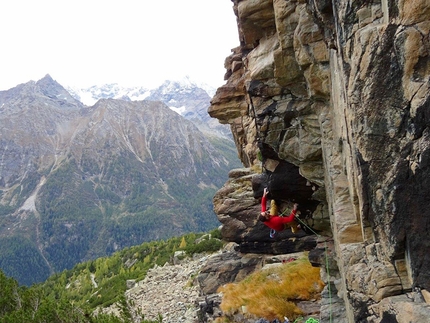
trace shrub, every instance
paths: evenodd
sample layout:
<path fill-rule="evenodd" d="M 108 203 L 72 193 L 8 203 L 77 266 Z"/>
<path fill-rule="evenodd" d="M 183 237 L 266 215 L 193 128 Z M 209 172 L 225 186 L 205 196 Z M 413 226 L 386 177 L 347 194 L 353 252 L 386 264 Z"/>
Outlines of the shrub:
<path fill-rule="evenodd" d="M 293 262 L 283 264 L 274 268 L 261 270 L 252 274 L 245 279 L 238 283 L 232 283 L 222 286 L 218 291 L 223 293 L 223 298 L 220 307 L 227 316 L 237 313 L 245 306 L 248 313 L 257 317 L 261 317 L 271 320 L 278 319 L 282 320 L 284 316 L 294 320 L 302 314 L 296 304 L 300 301 L 318 298 L 323 287 L 323 283 L 320 279 L 320 272 L 319 268 L 312 267 L 307 258 L 304 257 Z"/>
<path fill-rule="evenodd" d="M 211 236 L 213 239 L 217 239 L 222 240 L 221 230 L 217 228 L 209 232 Z"/>
<path fill-rule="evenodd" d="M 215 239 L 210 239 L 208 240 L 202 240 L 200 243 L 187 246 L 185 249 L 187 255 L 192 255 L 196 253 L 210 252 L 214 252 L 218 250 L 223 246 L 223 242 L 221 240 Z"/>

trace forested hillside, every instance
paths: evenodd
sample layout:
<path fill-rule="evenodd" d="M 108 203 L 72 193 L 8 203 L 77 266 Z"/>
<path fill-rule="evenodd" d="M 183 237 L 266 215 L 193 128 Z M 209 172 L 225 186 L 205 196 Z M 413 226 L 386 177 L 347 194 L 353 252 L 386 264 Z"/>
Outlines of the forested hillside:
<path fill-rule="evenodd" d="M 69 270 L 53 275 L 45 282 L 29 287 L 20 286 L 14 278 L 9 278 L 0 271 L 0 323 L 19 323 L 26 322 L 31 323 L 54 322 L 77 323 L 103 323 L 132 322 L 130 314 L 125 302 L 124 295 L 126 288 L 126 281 L 130 279 L 141 280 L 145 277 L 147 271 L 155 265 L 163 265 L 167 262 L 171 262 L 175 251 L 183 251 L 185 256 L 190 256 L 196 253 L 216 251 L 223 246 L 217 229 L 206 234 L 200 233 L 193 233 L 161 241 L 144 243 L 115 253 L 109 257 L 100 258 L 79 264 Z M 103 314 L 94 315 L 95 308 L 104 308 L 116 302 L 121 308 L 121 317 L 117 317 Z M 141 313 L 142 323 L 152 323 L 144 319 L 145 313 Z"/>

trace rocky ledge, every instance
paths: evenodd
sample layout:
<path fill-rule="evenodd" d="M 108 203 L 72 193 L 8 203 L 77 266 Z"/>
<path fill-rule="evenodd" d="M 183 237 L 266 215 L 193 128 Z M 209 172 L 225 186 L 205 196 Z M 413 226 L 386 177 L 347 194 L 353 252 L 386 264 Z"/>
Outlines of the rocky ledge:
<path fill-rule="evenodd" d="M 131 280 L 127 282 L 128 289 L 125 294 L 128 306 L 135 322 L 141 322 L 142 319 L 154 321 L 161 319 L 163 323 L 193 323 L 212 322 L 223 314 L 219 306 L 222 300 L 222 294 L 217 292 L 218 288 L 224 284 L 240 281 L 255 271 L 281 265 L 286 262 L 303 256 L 303 253 L 279 255 L 243 254 L 234 250 L 238 245 L 230 242 L 221 251 L 208 255 L 196 255 L 192 258 L 184 258 L 180 252 L 176 253 L 172 263 L 167 263 L 163 266 L 157 266 L 149 270 L 144 280 L 140 281 Z M 322 294 L 322 300 L 304 301 L 298 304 L 306 317 L 318 317 L 321 308 L 330 303 L 332 308 L 337 308 L 335 299 L 328 302 L 327 295 Z M 269 322 L 261 318 L 254 318 L 244 313 L 236 313 L 233 321 L 242 323 Z M 120 311 L 118 305 L 113 305 L 105 312 L 119 315 Z"/>

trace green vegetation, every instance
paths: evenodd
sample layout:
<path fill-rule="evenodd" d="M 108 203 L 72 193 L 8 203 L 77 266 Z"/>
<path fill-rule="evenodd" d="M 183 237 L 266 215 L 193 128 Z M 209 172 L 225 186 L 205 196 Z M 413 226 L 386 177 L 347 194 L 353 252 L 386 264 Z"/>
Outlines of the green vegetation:
<path fill-rule="evenodd" d="M 223 299 L 220 307 L 226 316 L 216 322 L 230 322 L 229 317 L 233 314 L 241 312 L 245 306 L 247 313 L 258 317 L 262 317 L 271 320 L 278 319 L 282 321 L 284 316 L 294 320 L 300 317 L 302 313 L 300 309 L 296 306 L 296 302 L 318 298 L 323 287 L 323 283 L 320 278 L 320 269 L 312 266 L 306 256 L 297 260 L 280 265 L 276 267 L 259 271 L 252 274 L 240 282 L 228 284 L 221 287 L 220 290 L 223 294 Z"/>
<path fill-rule="evenodd" d="M 30 285 L 34 280 L 41 281 L 49 275 L 49 268 L 48 266 L 41 256 L 39 252 L 31 242 L 25 238 L 16 236 L 12 237 L 1 238 L 0 241 L 3 251 L 0 255 L 0 268 L 9 275 L 23 277 L 21 284 Z M 28 274 L 28 268 L 32 268 L 31 278 Z"/>
<path fill-rule="evenodd" d="M 15 209 L 15 207 L 7 206 L 0 205 L 0 216 L 2 216 L 8 214 L 13 213 Z"/>
<path fill-rule="evenodd" d="M 145 277 L 147 271 L 155 265 L 161 266 L 171 261 L 175 251 L 183 250 L 189 255 L 196 253 L 216 251 L 222 247 L 222 241 L 211 236 L 217 236 L 219 230 L 215 229 L 208 235 L 191 233 L 180 237 L 171 238 L 165 241 L 148 242 L 119 251 L 110 256 L 78 264 L 72 269 L 51 276 L 43 285 L 45 290 L 49 291 L 49 295 L 56 298 L 66 298 L 81 306 L 87 306 L 92 309 L 98 306 L 106 307 L 118 301 L 126 289 L 126 280 L 132 279 L 141 280 Z M 203 236 L 208 237 L 197 244 L 193 241 Z"/>
<path fill-rule="evenodd" d="M 134 246 L 115 253 L 110 257 L 106 257 L 78 264 L 71 269 L 54 275 L 43 283 L 29 287 L 19 286 L 16 280 L 7 277 L 0 270 L 0 323 L 18 323 L 27 322 L 32 323 L 55 322 L 76 323 L 131 323 L 132 321 L 124 295 L 126 288 L 126 280 L 130 279 L 141 280 L 146 276 L 147 271 L 155 265 L 162 265 L 171 261 L 175 251 L 182 250 L 191 255 L 197 252 L 209 252 L 214 251 L 214 244 L 221 248 L 222 242 L 218 240 L 220 233 L 216 228 L 207 234 L 201 233 L 192 233 L 162 241 L 144 243 L 138 246 Z M 96 316 L 92 314 L 96 308 L 108 306 L 115 303 L 120 307 L 121 317 L 102 314 Z M 154 321 L 145 320 L 143 312 L 141 323 L 162 323 L 161 315 Z"/>
<path fill-rule="evenodd" d="M 108 163 L 100 165 L 88 155 L 84 155 L 79 162 L 72 155 L 46 177 L 46 181 L 39 191 L 37 203 L 40 219 L 30 215 L 25 223 L 33 229 L 12 233 L 25 243 L 26 255 L 30 260 L 18 262 L 13 259 L 22 259 L 25 250 L 20 250 L 19 243 L 9 242 L 3 245 L 9 248 L 0 250 L 0 265 L 6 274 L 15 278 L 21 284 L 30 285 L 47 279 L 50 271 L 58 272 L 72 268 L 75 264 L 87 260 L 111 255 L 115 251 L 145 242 L 169 238 L 191 232 L 204 232 L 217 227 L 219 223 L 213 211 L 212 198 L 217 190 L 226 180 L 225 170 L 208 167 L 204 158 L 196 168 L 198 172 L 190 174 L 184 183 L 184 174 L 179 174 L 176 161 L 161 167 L 159 172 L 169 180 L 161 186 L 158 179 L 151 179 L 153 170 L 123 152 L 123 155 L 111 155 Z M 24 197 L 18 194 L 23 190 L 28 193 L 34 189 L 41 176 L 35 173 L 14 190 L 17 199 Z M 4 227 L 4 233 L 8 234 L 7 229 L 13 219 L 8 214 L 13 213 L 14 208 L 9 206 L 0 206 L 0 215 L 5 214 L 0 221 L 0 230 Z M 41 252 L 36 245 L 36 236 L 33 230 L 35 225 L 39 230 L 38 243 L 44 247 Z M 210 182 L 210 186 L 199 185 L 201 181 Z"/>
<path fill-rule="evenodd" d="M 112 315 L 102 314 L 95 316 L 70 302 L 63 299 L 55 299 L 44 296 L 42 289 L 36 287 L 32 288 L 20 287 L 14 279 L 6 277 L 0 270 L 0 323 L 42 323 L 51 322 L 74 323 L 78 322 L 83 323 L 132 323 L 126 307 L 121 307 L 121 317 L 116 317 Z M 158 321 L 151 322 L 145 321 L 149 323 L 158 323 Z"/>

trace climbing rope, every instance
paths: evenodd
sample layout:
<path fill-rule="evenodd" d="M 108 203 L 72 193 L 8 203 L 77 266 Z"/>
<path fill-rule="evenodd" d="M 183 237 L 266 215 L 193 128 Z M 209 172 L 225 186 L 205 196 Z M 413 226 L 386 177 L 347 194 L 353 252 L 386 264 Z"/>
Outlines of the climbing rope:
<path fill-rule="evenodd" d="M 253 103 L 252 98 L 249 92 L 247 92 L 250 105 L 252 112 L 252 116 L 251 116 L 254 120 L 255 125 L 256 129 L 256 138 L 257 142 L 260 142 L 260 130 L 257 122 L 257 118 L 255 108 Z"/>
<path fill-rule="evenodd" d="M 281 217 L 286 213 L 288 212 L 286 211 L 290 210 L 288 208 L 284 210 L 285 211 L 278 215 Z"/>
<path fill-rule="evenodd" d="M 331 323 L 332 321 L 332 298 L 331 289 L 330 278 L 329 267 L 328 250 L 327 243 L 325 240 L 324 244 L 325 252 L 325 261 L 327 276 L 327 284 L 329 299 L 329 322 Z M 295 219 L 302 225 L 303 225 L 318 237 L 322 237 L 318 233 L 314 231 L 314 230 L 298 217 L 296 215 Z M 309 321 L 309 320 L 304 323 L 313 323 L 316 321 Z"/>
<path fill-rule="evenodd" d="M 327 247 L 327 243 L 325 241 L 325 253 L 326 269 L 328 277 L 328 283 L 329 303 L 330 323 L 332 323 L 332 302 L 330 280 L 329 267 Z M 258 125 L 256 111 L 250 93 L 247 91 L 248 98 L 252 113 L 251 117 L 253 117 L 256 130 L 256 140 L 259 144 L 261 139 L 260 136 L 260 129 Z M 317 233 L 309 226 L 298 217 L 296 215 L 295 219 L 310 230 L 310 231 L 319 237 L 321 236 Z M 318 323 L 319 321 L 313 318 L 309 318 L 305 323 Z M 261 154 L 261 165 L 263 170 L 267 173 L 267 169 L 264 166 L 263 160 L 265 160 Z M 274 238 L 276 231 L 271 228 L 270 234 L 270 238 Z M 273 172 L 269 176 L 267 185 L 265 186 L 267 187 L 269 186 Z M 289 209 L 285 209 L 279 216 L 283 216 Z M 294 321 L 295 322 L 298 320 Z"/>
<path fill-rule="evenodd" d="M 309 318 L 303 323 L 319 323 L 319 321 L 317 319 L 313 318 Z M 298 323 L 303 322 L 301 321 L 305 318 L 301 317 L 296 318 L 292 323 Z M 285 321 L 288 322 L 290 321 Z"/>
<path fill-rule="evenodd" d="M 256 112 L 255 109 L 252 99 L 252 98 L 249 92 L 247 92 L 249 103 L 252 113 L 249 113 L 252 119 L 253 117 L 256 131 L 256 136 L 255 140 L 259 145 L 261 138 L 260 133 L 260 129 L 258 125 Z M 257 152 L 257 157 L 260 161 L 261 163 L 261 167 L 262 173 L 265 172 L 267 173 L 267 169 L 265 168 L 263 155 L 262 154 L 260 150 L 259 151 L 260 155 L 259 157 Z"/>
<path fill-rule="evenodd" d="M 305 323 L 319 323 L 319 321 L 318 320 L 313 318 L 310 318 L 306 320 Z"/>
<path fill-rule="evenodd" d="M 332 323 L 332 298 L 331 289 L 330 276 L 329 267 L 328 250 L 327 243 L 325 240 L 324 244 L 325 252 L 325 259 L 327 276 L 327 284 L 329 299 L 329 322 Z M 318 233 L 313 230 L 310 226 L 299 218 L 300 217 L 295 216 L 295 218 L 299 223 L 307 228 L 307 229 L 318 237 L 322 237 Z M 319 321 L 313 318 L 309 318 L 305 323 L 319 323 Z M 274 236 L 276 232 L 275 230 L 271 229 L 270 234 L 270 238 L 274 238 Z M 288 210 L 289 209 L 285 209 L 279 216 L 283 216 Z M 304 319 L 302 318 L 298 318 L 292 323 L 296 323 L 298 319 Z"/>
<path fill-rule="evenodd" d="M 252 113 L 251 117 L 253 117 L 256 130 L 256 140 L 259 144 L 261 139 L 260 136 L 260 129 L 258 125 L 256 112 L 251 95 L 247 90 L 248 98 Z M 329 269 L 327 251 L 327 244 L 325 241 L 326 269 L 328 277 L 328 288 L 330 304 L 330 323 L 332 322 L 332 309 L 330 281 Z M 319 237 L 319 235 L 310 227 L 299 218 L 300 217 L 294 216 L 301 224 L 305 226 L 313 233 Z M 319 323 L 319 321 L 313 318 L 308 318 L 304 323 Z M 267 174 L 267 170 L 264 166 L 263 157 L 261 154 L 261 161 L 262 171 L 264 170 Z M 270 238 L 274 238 L 276 231 L 272 228 L 270 231 Z M 272 177 L 271 179 L 273 173 L 271 173 L 268 178 L 266 187 L 269 187 Z M 289 209 L 286 209 L 278 216 L 282 217 Z M 292 323 L 296 323 L 298 319 L 304 320 L 302 317 L 297 319 Z"/>

